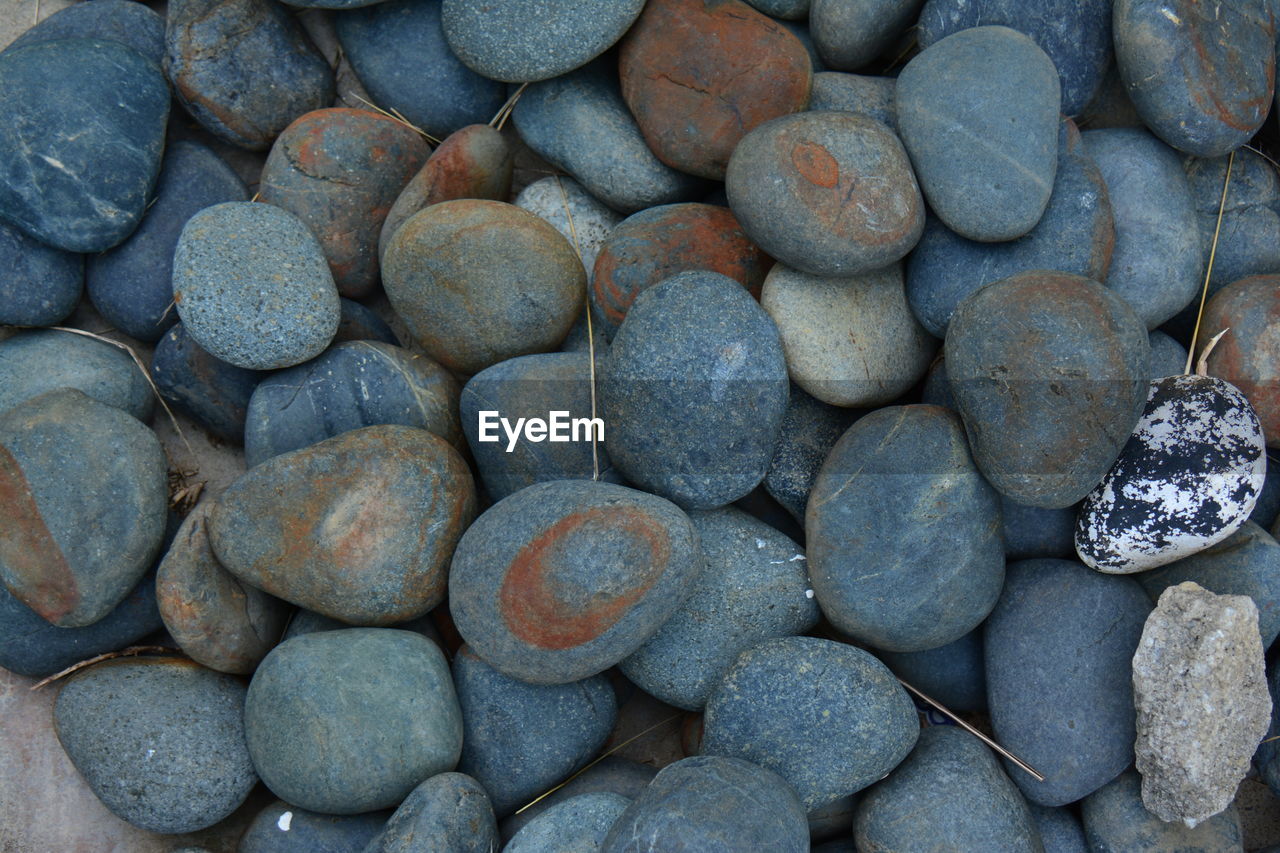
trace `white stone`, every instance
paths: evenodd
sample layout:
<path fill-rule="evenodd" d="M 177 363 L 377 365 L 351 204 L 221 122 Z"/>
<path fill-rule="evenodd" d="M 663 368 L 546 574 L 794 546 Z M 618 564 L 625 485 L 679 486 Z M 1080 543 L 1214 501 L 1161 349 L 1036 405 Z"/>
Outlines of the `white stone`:
<path fill-rule="evenodd" d="M 536 181 L 520 192 L 514 204 L 546 220 L 565 236 L 579 251 L 590 283 L 596 258 L 608 234 L 623 218 L 589 194 L 577 181 L 565 176 L 551 176 Z"/>

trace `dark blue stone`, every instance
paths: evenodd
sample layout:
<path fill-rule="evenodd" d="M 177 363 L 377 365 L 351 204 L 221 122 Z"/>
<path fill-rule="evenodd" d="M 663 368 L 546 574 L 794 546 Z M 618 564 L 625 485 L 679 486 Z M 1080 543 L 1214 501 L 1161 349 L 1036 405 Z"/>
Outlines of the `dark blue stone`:
<path fill-rule="evenodd" d="M 1089 853 L 1087 842 L 1079 819 L 1069 807 L 1047 807 L 1029 803 L 1032 817 L 1037 827 L 1044 849 L 1044 853 Z"/>
<path fill-rule="evenodd" d="M 1042 783 L 1009 762 L 1007 772 L 1031 802 L 1047 806 L 1061 806 L 1083 798 L 1111 780 L 1133 762 L 1135 718 L 1132 684 L 1132 659 L 1152 604 L 1133 578 L 1097 573 L 1075 561 L 1044 559 L 1010 563 L 1002 597 L 986 623 L 984 639 L 989 710 L 996 741 L 1047 777 Z"/>
<path fill-rule="evenodd" d="M 1271 530 L 1280 514 L 1280 459 L 1274 458 L 1269 451 L 1267 457 L 1267 475 L 1253 511 L 1250 516 L 1250 520 L 1267 529 Z"/>
<path fill-rule="evenodd" d="M 862 412 L 834 406 L 819 401 L 792 383 L 787 407 L 780 436 L 768 471 L 763 484 L 768 493 L 799 522 L 803 524 L 808 497 L 814 481 L 823 462 L 838 439 Z"/>
<path fill-rule="evenodd" d="M 171 327 L 157 344 L 152 359 L 152 377 L 159 392 L 170 405 L 183 412 L 222 439 L 238 444 L 243 441 L 245 423 L 251 395 L 265 373 L 234 366 L 215 358 L 199 346 L 187 333 L 181 322 Z"/>
<path fill-rule="evenodd" d="M 1145 808 L 1141 794 L 1141 776 L 1131 769 L 1085 799 L 1081 805 L 1083 829 L 1090 853 L 1130 853 L 1134 851 L 1176 851 L 1188 853 L 1243 853 L 1244 849 L 1240 818 L 1234 802 L 1224 811 L 1189 829 L 1183 822 L 1163 822 Z"/>
<path fill-rule="evenodd" d="M 0 279 L 0 325 L 45 326 L 57 324 L 73 312 L 79 302 L 84 276 L 84 264 L 82 255 L 59 250 L 39 242 L 15 227 L 0 222 L 0 268 L 6 271 Z"/>
<path fill-rule="evenodd" d="M 913 22 L 919 7 L 919 0 L 813 0 L 809 13 L 809 25 L 821 57 L 833 70 L 852 71 L 865 67 L 891 47 Z"/>
<path fill-rule="evenodd" d="M 958 712 L 984 712 L 987 706 L 985 666 L 984 662 L 982 632 L 979 628 L 943 646 L 919 652 L 898 653 L 892 652 L 878 652 L 877 656 L 899 677 L 949 709 Z"/>
<path fill-rule="evenodd" d="M 537 817 L 510 840 L 502 853 L 575 853 L 597 850 L 614 823 L 630 805 L 631 800 L 616 794 L 600 792 L 579 795 L 556 805 Z"/>
<path fill-rule="evenodd" d="M 340 321 L 333 343 L 362 340 L 377 341 L 399 347 L 400 342 L 388 324 L 373 310 L 351 299 L 340 298 Z"/>
<path fill-rule="evenodd" d="M 580 681 L 554 685 L 529 684 L 499 673 L 464 646 L 453 659 L 453 676 L 463 720 L 463 752 L 457 768 L 478 780 L 489 794 L 496 814 L 504 817 L 561 782 L 596 756 L 612 730 L 617 716 L 616 698 L 606 676 L 598 675 Z"/>
<path fill-rule="evenodd" d="M 490 799 L 485 790 L 475 779 L 462 773 L 449 772 L 432 776 L 417 786 L 399 806 L 375 838 L 364 848 L 363 853 L 411 853 L 416 850 L 436 850 L 451 853 L 494 853 L 498 845 L 498 831 Z"/>
<path fill-rule="evenodd" d="M 239 842 L 238 853 L 356 853 L 363 850 L 383 826 L 390 813 L 383 811 L 347 816 L 326 815 L 307 811 L 278 800 L 261 810 L 246 829 Z"/>
<path fill-rule="evenodd" d="M 708 272 L 681 273 L 643 292 L 633 304 L 610 347 L 599 386 L 613 462 L 627 479 L 686 508 L 711 509 L 744 497 L 764 480 L 782 426 L 789 390 L 785 360 L 776 325 L 745 290 L 724 275 Z"/>
<path fill-rule="evenodd" d="M 269 375 L 258 384 L 250 400 L 245 425 L 245 462 L 250 468 L 281 454 L 312 445 L 353 429 L 381 424 L 397 424 L 427 429 L 458 447 L 462 441 L 457 412 L 458 383 L 445 370 L 430 359 L 395 346 L 374 341 L 356 341 L 337 344 L 312 361 Z"/>
<path fill-rule="evenodd" d="M 1001 500 L 1006 558 L 1012 560 L 1043 558 L 1075 558 L 1074 539 L 1077 509 L 1075 505 L 1063 508 L 1043 508 L 1022 504 L 1002 495 Z"/>
<path fill-rule="evenodd" d="M 23 331 L 0 342 L 0 413 L 48 391 L 63 388 L 73 388 L 98 401 L 122 410 L 143 421 L 149 418 L 153 409 L 153 394 L 142 371 L 125 351 L 106 342 L 71 332 L 54 329 Z"/>
<path fill-rule="evenodd" d="M 1185 347 L 1169 335 L 1159 330 L 1149 332 L 1149 341 L 1151 348 L 1151 377 L 1155 379 L 1184 373 L 1186 368 L 1187 351 Z"/>
<path fill-rule="evenodd" d="M 535 818 L 557 804 L 579 796 L 597 793 L 615 794 L 628 800 L 634 800 L 658 772 L 653 766 L 610 754 L 595 763 L 561 787 L 520 813 L 509 816 L 501 824 L 503 838 L 509 840 Z"/>
<path fill-rule="evenodd" d="M 472 72 L 450 50 L 441 26 L 441 0 L 393 0 L 335 14 L 333 24 L 346 56 L 373 101 L 383 109 L 396 110 L 414 124 L 440 139 L 467 125 L 489 122 L 506 100 L 506 86 Z"/>
<path fill-rule="evenodd" d="M 167 148 L 156 188 L 155 199 L 137 229 L 125 242 L 110 251 L 89 257 L 86 270 L 87 295 L 106 320 L 130 337 L 149 342 L 159 339 L 167 328 L 179 320 L 173 305 L 172 268 L 173 254 L 186 220 L 202 209 L 225 201 L 247 201 L 250 194 L 235 172 L 212 151 L 196 142 L 181 140 Z"/>
<path fill-rule="evenodd" d="M 810 844 L 804 808 L 789 785 L 774 772 L 740 759 L 703 755 L 679 760 L 662 769 L 614 824 L 600 849 L 601 853 L 628 853 L 642 849 L 637 840 L 644 839 L 649 850 L 746 851 L 769 851 L 773 853 L 807 853 Z"/>
<path fill-rule="evenodd" d="M 1001 25 L 1017 30 L 1031 37 L 1053 61 L 1061 80 L 1063 114 L 1076 117 L 1091 102 L 1101 85 L 1112 57 L 1112 0 L 1078 0 L 1065 4 L 1052 0 L 928 0 L 921 12 L 917 31 L 920 45 L 926 47 L 959 30 L 978 26 Z"/>
<path fill-rule="evenodd" d="M 149 59 L 157 66 L 161 64 L 164 51 L 164 18 L 143 3 L 132 0 L 91 0 L 66 7 L 40 22 L 9 44 L 6 50 L 13 50 L 34 44 L 66 38 L 82 38 L 118 42 L 131 48 Z"/>
<path fill-rule="evenodd" d="M 159 172 L 170 101 L 169 89 L 157 65 L 119 42 L 63 38 L 0 53 L 0 111 L 9 118 L 0 126 L 0 218 L 48 245 L 69 251 L 87 253 L 103 251 L 122 242 L 140 223 Z"/>

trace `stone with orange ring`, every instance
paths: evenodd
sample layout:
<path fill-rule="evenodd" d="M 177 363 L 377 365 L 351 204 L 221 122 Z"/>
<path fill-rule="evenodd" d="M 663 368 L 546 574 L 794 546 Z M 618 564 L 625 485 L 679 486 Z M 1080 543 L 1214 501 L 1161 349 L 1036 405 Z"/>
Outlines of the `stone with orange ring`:
<path fill-rule="evenodd" d="M 718 272 L 740 282 L 758 301 L 765 276 L 772 264 L 772 259 L 750 240 L 729 208 L 703 203 L 683 203 L 650 208 L 632 215 L 615 227 L 606 239 L 596 260 L 590 292 L 591 299 L 605 320 L 605 334 L 611 337 L 621 324 L 631 304 L 642 291 L 680 272 L 699 270 Z"/>
<path fill-rule="evenodd" d="M 459 541 L 450 572 L 450 610 L 458 629 L 476 655 L 505 675 L 538 684 L 562 684 L 597 674 L 623 659 L 650 638 L 680 605 L 703 564 L 697 533 L 685 512 L 663 498 L 613 484 L 589 481 L 557 481 L 532 485 L 497 503 L 478 518 Z"/>
<path fill-rule="evenodd" d="M 289 210 L 305 222 L 319 240 L 341 295 L 356 298 L 370 296 L 378 285 L 378 240 L 385 218 L 406 184 L 427 160 L 430 150 L 424 138 L 401 122 L 366 110 L 336 108 L 313 111 L 294 121 L 274 143 L 261 176 L 261 201 Z"/>

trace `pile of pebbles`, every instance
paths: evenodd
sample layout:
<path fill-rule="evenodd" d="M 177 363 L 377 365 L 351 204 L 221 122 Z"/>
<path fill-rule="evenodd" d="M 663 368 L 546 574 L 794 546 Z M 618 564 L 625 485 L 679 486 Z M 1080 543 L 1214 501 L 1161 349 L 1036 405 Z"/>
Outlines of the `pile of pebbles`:
<path fill-rule="evenodd" d="M 55 695 L 49 726 L 86 785 L 115 817 L 182 850 L 522 853 L 656 851 L 1244 851 L 1236 789 L 1250 775 L 1280 792 L 1280 672 L 1265 657 L 1280 631 L 1280 478 L 1268 448 L 1280 448 L 1280 168 L 1269 156 L 1280 9 L 1264 0 L 292 0 L 85 0 L 45 18 L 0 53 L 0 668 Z M 642 700 L 661 724 L 682 721 L 682 759 L 647 763 L 621 758 L 629 708 Z M 220 483 L 182 460 L 192 438 L 214 448 L 233 473 Z M 31 822 L 0 829 L 3 850 L 52 850 Z"/>

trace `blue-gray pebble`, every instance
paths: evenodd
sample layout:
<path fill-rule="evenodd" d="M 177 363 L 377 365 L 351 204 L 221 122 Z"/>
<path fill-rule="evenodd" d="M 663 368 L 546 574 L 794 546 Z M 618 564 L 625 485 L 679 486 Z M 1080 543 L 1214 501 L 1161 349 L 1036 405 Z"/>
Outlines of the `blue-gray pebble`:
<path fill-rule="evenodd" d="M 812 0 L 809 16 L 809 27 L 821 58 L 829 68 L 844 71 L 852 71 L 866 66 L 892 46 L 914 21 L 920 5 L 920 0 Z"/>
<path fill-rule="evenodd" d="M 351 299 L 340 298 L 340 320 L 339 327 L 334 339 L 334 343 L 345 341 L 370 340 L 399 346 L 400 342 L 388 324 L 372 309 Z"/>
<path fill-rule="evenodd" d="M 209 670 L 182 658 L 115 659 L 78 673 L 62 687 L 54 706 L 53 721 L 59 742 L 93 792 L 117 817 L 150 832 L 169 834 L 191 832 L 212 826 L 236 810 L 258 782 L 246 745 L 243 718 L 245 687 L 238 678 Z"/>
<path fill-rule="evenodd" d="M 861 790 L 884 776 L 904 759 L 915 744 L 919 729 L 914 704 L 889 670 L 866 651 L 841 643 L 809 637 L 793 637 L 766 641 L 743 653 L 709 695 L 704 718 L 703 754 L 729 756 L 755 762 L 780 774 L 796 791 L 808 810 Z"/>
<path fill-rule="evenodd" d="M 242 444 L 250 397 L 265 374 L 260 371 L 244 369 L 215 358 L 197 344 L 186 331 L 185 326 L 180 322 L 171 326 L 154 348 L 151 367 L 153 380 L 159 393 L 172 407 L 185 413 L 216 436 L 235 444 Z"/>
<path fill-rule="evenodd" d="M 1046 807 L 1031 803 L 1029 807 L 1040 836 L 1044 849 L 1044 853 L 1088 853 L 1087 841 L 1079 819 L 1069 807 Z"/>
<path fill-rule="evenodd" d="M 50 246 L 79 253 L 99 252 L 121 243 L 140 223 L 159 172 L 170 101 L 169 89 L 158 66 L 134 50 L 118 42 L 68 38 L 0 52 L 0 112 L 9 117 L 0 128 L 0 218 Z"/>
<path fill-rule="evenodd" d="M 704 553 L 704 566 L 679 608 L 648 642 L 618 665 L 621 672 L 641 689 L 664 702 L 688 710 L 700 710 L 720 678 L 740 654 L 763 640 L 801 634 L 816 624 L 819 615 L 805 569 L 804 552 L 793 540 L 735 507 L 689 514 Z"/>
<path fill-rule="evenodd" d="M 1013 560 L 1044 558 L 1075 558 L 1074 540 L 1077 509 L 1075 505 L 1063 508 L 1046 508 L 1024 505 L 1002 495 L 1001 499 L 1006 558 Z"/>
<path fill-rule="evenodd" d="M 1152 603 L 1133 578 L 1100 574 L 1075 561 L 1044 559 L 1010 563 L 1002 597 L 986 623 L 984 636 L 988 705 L 997 742 L 1047 777 L 1043 783 L 1007 762 L 1008 773 L 1031 802 L 1047 806 L 1061 806 L 1083 798 L 1111 780 L 1132 763 L 1135 726 L 1131 661 Z"/>
<path fill-rule="evenodd" d="M 947 849 L 1007 853 L 1042 853 L 1040 839 L 1026 802 L 987 747 L 973 735 L 955 726 L 928 726 L 921 732 L 914 750 L 888 777 L 863 793 L 855 813 L 854 837 L 857 847 L 879 853 L 913 853 L 925 850 Z"/>
<path fill-rule="evenodd" d="M 1051 195 L 1057 166 L 1060 93 L 1058 75 L 1049 57 L 1027 36 L 1005 27 L 974 27 L 944 38 L 912 59 L 898 77 L 896 100 L 899 132 L 910 156 L 923 192 L 934 212 L 951 230 L 978 242 L 1012 240 L 1029 232 L 1042 217 Z"/>
<path fill-rule="evenodd" d="M 598 675 L 571 683 L 548 685 L 529 684 L 499 673 L 464 646 L 453 659 L 453 675 L 463 719 L 464 739 L 458 770 L 474 777 L 488 790 L 496 815 L 506 816 L 561 782 L 597 755 L 613 728 L 617 714 L 616 698 L 606 676 Z"/>
<path fill-rule="evenodd" d="M 80 299 L 84 276 L 84 264 L 82 255 L 63 251 L 41 243 L 13 226 L 0 222 L 0 268 L 7 272 L 0 282 L 0 325 L 45 326 L 57 324 L 73 312 Z"/>
<path fill-rule="evenodd" d="M 1085 799 L 1081 805 L 1083 827 L 1090 853 L 1129 853 L 1133 851 L 1184 851 L 1188 853 L 1244 853 L 1243 838 L 1239 815 L 1235 805 L 1191 828 L 1180 822 L 1165 823 L 1146 810 L 1141 797 L 1141 776 L 1131 769 Z"/>
<path fill-rule="evenodd" d="M 1257 274 L 1271 274 L 1280 271 L 1280 175 L 1264 157 L 1246 147 L 1236 150 L 1216 251 L 1212 249 L 1225 174 L 1227 158 L 1188 158 L 1185 164 L 1199 224 L 1202 256 L 1207 260 L 1210 250 L 1214 251 L 1214 262 L 1209 283 L 1209 296 L 1232 282 Z M 1194 323 L 1194 309 L 1198 307 L 1198 300 L 1193 299 L 1183 313 L 1191 315 L 1184 321 L 1188 334 Z"/>
<path fill-rule="evenodd" d="M 154 342 L 179 318 L 173 306 L 172 266 L 174 250 L 185 223 L 198 211 L 221 202 L 248 201 L 249 193 L 237 174 L 213 151 L 194 141 L 180 140 L 167 147 L 156 189 L 155 198 L 138 228 L 124 243 L 105 253 L 89 257 L 86 267 L 86 291 L 96 310 L 117 329 L 141 341 Z"/>
<path fill-rule="evenodd" d="M 824 71 L 814 74 L 809 107 L 810 110 L 836 110 L 863 113 L 893 129 L 896 128 L 896 78 L 852 74 L 848 73 Z"/>
<path fill-rule="evenodd" d="M 20 332 L 0 342 L 0 413 L 48 391 L 62 388 L 73 388 L 98 401 L 122 410 L 145 422 L 153 410 L 153 396 L 144 374 L 124 350 L 102 341 L 72 332 L 50 329 Z"/>
<path fill-rule="evenodd" d="M 630 799 L 613 793 L 601 792 L 584 794 L 566 800 L 545 811 L 517 833 L 503 849 L 503 853 L 597 853 L 610 829 L 631 803 Z"/>
<path fill-rule="evenodd" d="M 802 525 L 809 494 L 814 480 L 831 448 L 845 431 L 862 412 L 830 405 L 814 398 L 793 383 L 780 436 L 763 485 L 767 492 Z"/>
<path fill-rule="evenodd" d="M 1151 375 L 1153 380 L 1184 373 L 1186 365 L 1187 349 L 1170 335 L 1158 330 L 1149 332 L 1149 342 L 1151 349 Z"/>
<path fill-rule="evenodd" d="M 376 835 L 390 815 L 385 811 L 346 816 L 328 815 L 305 811 L 278 799 L 261 810 L 248 826 L 240 839 L 237 853 L 359 853 Z"/>
<path fill-rule="evenodd" d="M 986 684 L 982 632 L 980 627 L 945 645 L 920 652 L 897 653 L 880 651 L 876 654 L 896 675 L 951 710 L 961 712 L 982 712 L 986 710 Z"/>
<path fill-rule="evenodd" d="M 380 831 L 362 851 L 366 853 L 494 853 L 498 848 L 499 839 L 497 826 L 489 796 L 477 780 L 463 773 L 447 772 L 427 778 L 406 797 Z"/>
<path fill-rule="evenodd" d="M 339 295 L 320 245 L 304 223 L 294 215 L 270 204 L 230 202 L 203 209 L 188 221 L 177 244 L 173 265 L 173 292 L 178 314 L 192 338 L 214 357 L 246 369 L 266 370 L 296 365 L 319 354 L 335 336 L 340 317 Z"/>
<path fill-rule="evenodd" d="M 789 393 L 786 364 L 778 331 L 773 321 L 739 284 L 718 273 L 701 271 L 678 274 L 643 292 L 634 302 L 611 345 L 599 387 L 613 463 L 627 479 L 686 508 L 707 509 L 723 506 L 746 495 L 764 480 L 780 433 Z"/>
<path fill-rule="evenodd" d="M 551 808 L 572 798 L 588 794 L 599 793 L 615 794 L 629 801 L 634 799 L 649 783 L 659 770 L 651 765 L 613 755 L 607 755 L 574 777 L 564 785 L 521 812 L 511 815 L 501 823 L 503 838 L 509 840 L 535 818 Z"/>
<path fill-rule="evenodd" d="M 70 5 L 49 16 L 11 42 L 5 49 L 12 50 L 38 43 L 66 38 L 81 38 L 120 42 L 141 54 L 159 67 L 162 61 L 164 50 L 164 18 L 147 6 L 134 0 L 96 0 Z"/>

